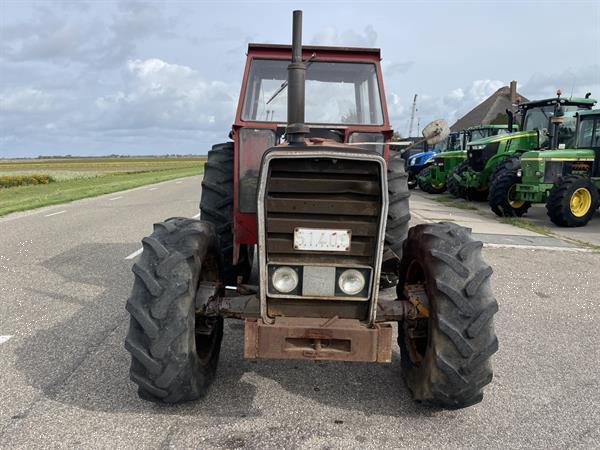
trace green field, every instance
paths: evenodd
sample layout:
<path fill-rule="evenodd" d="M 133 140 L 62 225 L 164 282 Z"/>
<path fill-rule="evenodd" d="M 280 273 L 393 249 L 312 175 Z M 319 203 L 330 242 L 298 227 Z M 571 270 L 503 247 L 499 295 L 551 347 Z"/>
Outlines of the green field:
<path fill-rule="evenodd" d="M 51 183 L 0 188 L 0 215 L 31 209 L 114 192 L 163 181 L 189 176 L 202 174 L 206 157 L 146 157 L 142 158 L 113 157 L 109 158 L 56 158 L 42 159 L 0 160 L 0 177 L 23 177 L 41 175 L 47 175 L 51 178 Z"/>

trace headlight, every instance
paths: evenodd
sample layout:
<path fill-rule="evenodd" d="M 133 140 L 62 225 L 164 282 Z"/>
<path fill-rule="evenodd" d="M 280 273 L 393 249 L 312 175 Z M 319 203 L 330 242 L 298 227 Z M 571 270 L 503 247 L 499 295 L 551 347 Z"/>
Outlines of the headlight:
<path fill-rule="evenodd" d="M 362 273 L 355 269 L 348 269 L 343 272 L 340 276 L 338 280 L 338 285 L 341 291 L 348 295 L 355 295 L 361 292 L 365 285 L 365 279 Z"/>
<path fill-rule="evenodd" d="M 518 177 L 522 177 L 522 170 L 520 169 L 517 170 L 517 175 Z"/>
<path fill-rule="evenodd" d="M 474 150 L 481 150 L 485 148 L 485 145 L 474 145 L 469 147 L 471 148 L 469 149 Z"/>
<path fill-rule="evenodd" d="M 535 176 L 540 177 L 542 177 L 543 176 L 543 172 L 539 171 L 536 171 L 535 174 Z M 519 171 L 520 173 L 520 170 Z"/>
<path fill-rule="evenodd" d="M 273 273 L 272 278 L 272 283 L 274 288 L 278 291 L 282 293 L 288 293 L 293 291 L 297 287 L 299 278 L 297 272 L 290 267 L 285 266 L 277 268 Z"/>
<path fill-rule="evenodd" d="M 409 163 L 410 166 L 414 166 L 416 162 L 416 159 L 411 159 Z"/>

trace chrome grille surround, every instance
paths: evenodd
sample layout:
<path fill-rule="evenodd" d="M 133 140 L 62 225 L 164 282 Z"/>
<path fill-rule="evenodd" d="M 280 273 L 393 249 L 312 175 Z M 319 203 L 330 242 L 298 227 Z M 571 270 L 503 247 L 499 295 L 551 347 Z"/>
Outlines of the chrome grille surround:
<path fill-rule="evenodd" d="M 258 248 L 260 283 L 260 310 L 263 321 L 271 324 L 275 321 L 268 315 L 267 304 L 268 278 L 267 261 L 267 229 L 266 204 L 270 166 L 274 160 L 283 159 L 320 159 L 366 161 L 377 164 L 379 168 L 379 180 L 380 198 L 379 221 L 374 242 L 375 243 L 373 264 L 373 271 L 370 301 L 367 320 L 368 324 L 372 324 L 375 318 L 379 287 L 379 281 L 385 237 L 385 230 L 388 207 L 388 199 L 386 163 L 383 157 L 374 153 L 354 148 L 350 152 L 344 149 L 328 148 L 312 149 L 308 146 L 304 148 L 274 148 L 265 154 L 262 161 L 257 196 Z M 342 259 L 340 265 L 344 264 Z"/>

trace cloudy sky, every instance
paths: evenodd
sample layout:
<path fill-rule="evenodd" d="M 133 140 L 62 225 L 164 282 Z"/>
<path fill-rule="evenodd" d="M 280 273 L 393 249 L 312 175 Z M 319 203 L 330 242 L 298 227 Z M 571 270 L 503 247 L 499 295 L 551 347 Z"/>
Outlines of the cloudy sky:
<path fill-rule="evenodd" d="M 304 9 L 304 42 L 313 44 L 380 47 L 392 127 L 406 135 L 413 94 L 419 93 L 418 114 L 421 125 L 440 117 L 452 122 L 499 88 L 516 78 L 521 93 L 530 98 L 550 97 L 557 88 L 581 96 L 589 91 L 600 98 L 600 1 L 398 1 L 392 2 L 330 1 L 212 2 L 202 1 L 22 1 L 0 0 L 0 158 L 58 154 L 93 155 L 120 153 L 125 154 L 206 153 L 212 144 L 226 140 L 233 119 L 248 42 L 290 43 L 291 9 Z"/>

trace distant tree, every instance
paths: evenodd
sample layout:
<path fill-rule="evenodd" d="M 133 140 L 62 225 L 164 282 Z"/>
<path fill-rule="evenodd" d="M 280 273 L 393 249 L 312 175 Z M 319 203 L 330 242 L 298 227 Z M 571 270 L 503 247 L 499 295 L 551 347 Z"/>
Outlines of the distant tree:
<path fill-rule="evenodd" d="M 397 131 L 393 132 L 392 141 L 399 141 L 404 137 Z"/>

